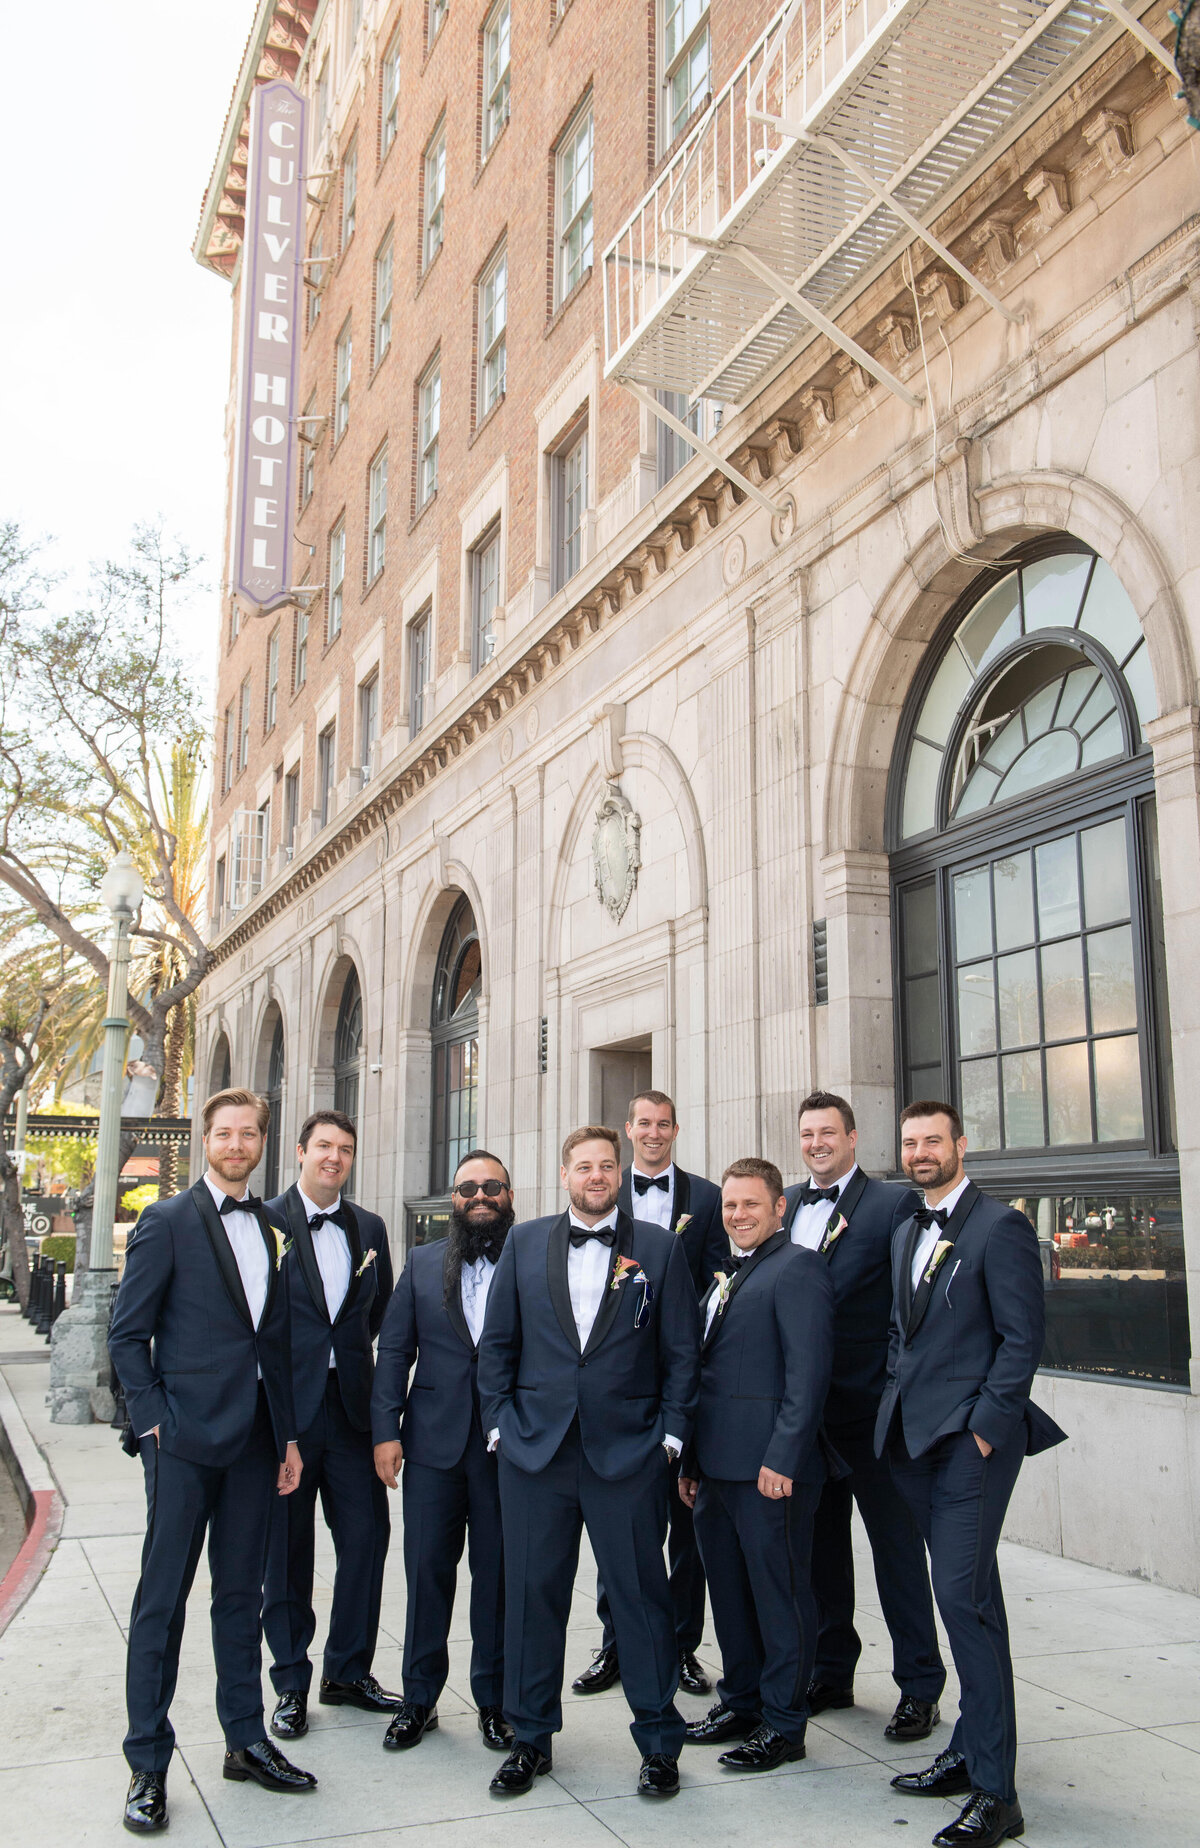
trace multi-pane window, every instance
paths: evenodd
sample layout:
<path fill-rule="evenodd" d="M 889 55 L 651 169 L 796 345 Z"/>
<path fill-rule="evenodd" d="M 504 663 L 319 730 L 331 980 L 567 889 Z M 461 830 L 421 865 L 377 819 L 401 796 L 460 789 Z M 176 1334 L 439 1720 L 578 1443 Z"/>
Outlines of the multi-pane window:
<path fill-rule="evenodd" d="M 662 488 L 697 452 L 676 431 L 663 422 L 657 421 L 657 487 Z M 657 393 L 658 401 L 682 423 L 699 433 L 703 404 L 699 401 L 689 410 L 689 394 L 664 391 Z"/>
<path fill-rule="evenodd" d="M 238 771 L 243 771 L 248 765 L 251 716 L 251 681 L 248 675 L 241 685 L 239 706 Z"/>
<path fill-rule="evenodd" d="M 410 737 L 415 736 L 424 726 L 426 715 L 427 691 L 430 667 L 431 611 L 427 606 L 410 625 L 408 635 L 409 705 L 409 721 Z"/>
<path fill-rule="evenodd" d="M 318 740 L 317 782 L 318 786 L 318 809 L 321 827 L 327 824 L 332 811 L 333 795 L 336 770 L 336 724 L 330 724 L 319 733 Z"/>
<path fill-rule="evenodd" d="M 566 133 L 558 155 L 558 299 L 565 299 L 591 265 L 593 258 L 593 114 L 590 100 Z"/>
<path fill-rule="evenodd" d="M 431 1192 L 444 1192 L 460 1159 L 476 1143 L 479 1082 L 478 1002 L 481 991 L 481 951 L 473 913 L 466 897 L 459 900 L 444 933 L 435 978 L 432 1017 L 433 1065 Z"/>
<path fill-rule="evenodd" d="M 311 498 L 315 484 L 315 457 L 317 445 L 316 412 L 316 394 L 312 393 L 307 403 L 299 429 L 301 458 L 300 471 L 300 501 L 303 508 Z"/>
<path fill-rule="evenodd" d="M 390 230 L 375 257 L 375 306 L 374 362 L 377 367 L 390 345 L 392 326 L 393 280 L 393 236 Z"/>
<path fill-rule="evenodd" d="M 227 794 L 232 787 L 234 776 L 236 734 L 233 703 L 229 703 L 225 710 L 223 722 L 223 749 L 222 794 Z"/>
<path fill-rule="evenodd" d="M 449 11 L 449 0 L 428 0 L 427 27 L 427 48 L 431 48 L 441 30 Z"/>
<path fill-rule="evenodd" d="M 419 385 L 419 441 L 417 499 L 418 508 L 423 507 L 437 490 L 441 384 L 440 356 L 426 372 Z"/>
<path fill-rule="evenodd" d="M 226 858 L 222 856 L 217 859 L 214 872 L 213 911 L 214 917 L 219 918 L 225 904 L 226 882 Z"/>
<path fill-rule="evenodd" d="M 313 130 L 314 134 L 314 147 L 320 143 L 328 123 L 329 114 L 330 62 L 328 54 L 323 61 L 317 79 L 314 92 Z"/>
<path fill-rule="evenodd" d="M 347 976 L 340 1001 L 334 1036 L 334 1108 L 347 1115 L 358 1125 L 361 1066 L 363 1046 L 363 1014 L 361 990 L 356 971 L 352 967 Z M 343 1184 L 342 1191 L 347 1198 L 354 1198 L 354 1166 Z"/>
<path fill-rule="evenodd" d="M 352 364 L 352 327 L 348 317 L 337 340 L 335 368 L 335 441 L 340 440 L 348 425 L 350 410 L 350 395 Z"/>
<path fill-rule="evenodd" d="M 274 728 L 277 719 L 280 641 L 280 627 L 276 626 L 269 639 L 267 655 L 265 721 L 265 728 L 268 733 Z"/>
<path fill-rule="evenodd" d="M 398 26 L 383 60 L 381 82 L 381 157 L 387 153 L 396 137 L 398 130 L 401 72 L 401 32 Z"/>
<path fill-rule="evenodd" d="M 385 564 L 386 541 L 388 457 L 386 443 L 371 464 L 369 482 L 368 580 L 374 580 Z"/>
<path fill-rule="evenodd" d="M 484 78 L 482 142 L 484 154 L 490 150 L 508 118 L 510 81 L 510 0 L 498 0 L 487 20 L 484 29 Z"/>
<path fill-rule="evenodd" d="M 306 684 L 309 622 L 309 612 L 307 601 L 303 607 L 297 610 L 295 618 L 294 641 L 294 690 L 298 691 Z"/>
<path fill-rule="evenodd" d="M 484 417 L 492 410 L 506 390 L 507 262 L 507 253 L 505 248 L 492 262 L 480 286 L 480 349 L 479 416 Z"/>
<path fill-rule="evenodd" d="M 343 616 L 346 549 L 346 535 L 344 520 L 331 532 L 329 544 L 329 592 L 327 633 L 326 640 L 331 641 L 340 633 Z"/>
<path fill-rule="evenodd" d="M 499 598 L 501 536 L 498 524 L 471 553 L 472 612 L 472 672 L 478 672 L 496 651 L 493 621 Z"/>
<path fill-rule="evenodd" d="M 356 226 L 358 178 L 358 159 L 357 140 L 351 146 L 344 159 L 342 169 L 342 210 L 341 243 L 343 250 L 353 237 Z"/>
<path fill-rule="evenodd" d="M 290 858 L 295 850 L 300 814 L 300 769 L 298 765 L 285 776 L 284 791 L 283 824 L 281 844 Z"/>
<path fill-rule="evenodd" d="M 379 735 L 379 675 L 377 670 L 359 688 L 359 761 L 363 781 L 370 779 L 372 749 Z"/>
<path fill-rule="evenodd" d="M 423 268 L 428 269 L 440 250 L 444 236 L 444 210 L 446 151 L 445 122 L 439 126 L 427 147 L 424 157 L 424 175 L 423 208 L 424 215 Z"/>
<path fill-rule="evenodd" d="M 559 589 L 577 573 L 582 562 L 582 543 L 584 519 L 587 503 L 587 428 L 573 438 L 553 460 L 554 496 L 553 502 L 554 550 L 554 589 Z"/>
<path fill-rule="evenodd" d="M 323 231 L 319 231 L 314 238 L 310 247 L 310 262 L 308 266 L 308 279 L 311 285 L 308 295 L 308 325 L 310 329 L 314 326 L 321 312 L 324 277 L 324 263 L 320 260 L 323 255 Z"/>
<path fill-rule="evenodd" d="M 682 130 L 708 93 L 710 86 L 711 62 L 708 0 L 662 0 L 663 85 L 664 89 L 663 115 L 665 140 L 668 146 Z"/>

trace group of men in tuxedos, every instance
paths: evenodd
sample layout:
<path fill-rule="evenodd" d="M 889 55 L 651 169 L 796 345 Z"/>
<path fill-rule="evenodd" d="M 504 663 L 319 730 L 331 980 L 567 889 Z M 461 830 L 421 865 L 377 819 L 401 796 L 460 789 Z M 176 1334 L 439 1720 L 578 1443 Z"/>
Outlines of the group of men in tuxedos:
<path fill-rule="evenodd" d="M 1012 1668 L 995 1553 L 1021 1459 L 1063 1437 L 1028 1398 L 1043 1339 L 1042 1273 L 1035 1231 L 1023 1215 L 983 1195 L 962 1171 L 966 1144 L 955 1108 L 936 1100 L 908 1106 L 899 1129 L 907 1187 L 871 1179 L 857 1166 L 855 1116 L 844 1098 L 815 1092 L 799 1108 L 805 1184 L 785 1189 L 778 1167 L 757 1156 L 731 1162 L 717 1186 L 677 1166 L 675 1105 L 657 1090 L 633 1098 L 626 1127 L 635 1159 L 623 1177 L 617 1131 L 595 1124 L 572 1131 L 562 1147 L 563 1212 L 516 1225 L 508 1170 L 487 1150 L 470 1150 L 453 1176 L 448 1238 L 414 1249 L 394 1289 L 385 1224 L 346 1198 L 357 1145 L 351 1120 L 317 1111 L 300 1131 L 298 1182 L 264 1205 L 246 1187 L 263 1151 L 268 1110 L 252 1092 L 227 1090 L 203 1106 L 206 1172 L 187 1193 L 146 1210 L 130 1243 L 110 1340 L 147 1482 L 148 1526 L 129 1636 L 126 1827 L 140 1833 L 164 1827 L 174 1692 L 186 1599 L 208 1533 L 218 1711 L 226 1741 L 224 1775 L 282 1792 L 316 1787 L 268 1738 L 261 1684 L 261 1633 L 271 1649 L 275 1740 L 300 1740 L 309 1729 L 316 1501 L 332 1533 L 337 1566 L 318 1700 L 387 1715 L 386 1749 L 411 1750 L 437 1725 L 459 1563 L 466 1548 L 470 1576 L 471 1686 L 483 1745 L 504 1755 L 489 1789 L 516 1798 L 552 1768 L 553 1735 L 561 1729 L 566 1637 L 583 1530 L 597 1562 L 601 1648 L 573 1686 L 585 1695 L 622 1683 L 641 1760 L 637 1793 L 660 1800 L 678 1792 L 681 1747 L 720 1745 L 723 1769 L 759 1773 L 803 1757 L 809 1718 L 854 1704 L 853 1505 L 865 1526 L 899 1694 L 886 1737 L 920 1741 L 937 1727 L 944 1675 L 932 1605 L 936 1596 L 960 1681 L 959 1717 L 948 1746 L 925 1768 L 892 1779 L 909 1796 L 965 1796 L 961 1814 L 934 1837 L 937 1848 L 989 1848 L 1020 1832 Z M 385 1691 L 372 1673 L 389 1528 L 386 1491 L 401 1486 L 407 1607 L 401 1694 Z M 698 1658 L 706 1586 L 722 1665 L 713 1707 L 687 1724 L 675 1696 L 713 1691 Z"/>

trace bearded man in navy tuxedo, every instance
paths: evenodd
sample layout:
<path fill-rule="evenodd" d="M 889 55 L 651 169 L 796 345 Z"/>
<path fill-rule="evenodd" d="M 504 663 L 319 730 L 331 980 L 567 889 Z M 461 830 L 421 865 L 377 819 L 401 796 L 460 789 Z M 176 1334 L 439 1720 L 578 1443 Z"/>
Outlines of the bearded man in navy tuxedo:
<path fill-rule="evenodd" d="M 684 1722 L 675 1705 L 679 1664 L 663 1546 L 671 1466 L 689 1436 L 698 1390 L 698 1312 L 694 1285 L 680 1238 L 619 1210 L 619 1137 L 610 1127 L 585 1126 L 564 1140 L 560 1178 L 569 1200 L 566 1212 L 513 1227 L 492 1280 L 479 1354 L 478 1382 L 485 1429 L 498 1450 L 505 1567 L 504 1713 L 516 1743 L 490 1785 L 495 1796 L 523 1795 L 551 1766 L 552 1735 L 560 1729 L 564 1648 L 582 1529 L 586 1526 L 612 1612 L 624 1691 L 635 1718 L 630 1730 L 643 1756 L 637 1793 L 658 1798 L 676 1795 Z"/>
<path fill-rule="evenodd" d="M 131 1832 L 153 1832 L 167 1827 L 166 1780 L 175 1738 L 168 1715 L 177 1680 L 186 1603 L 206 1534 L 212 1586 L 212 1637 L 217 1676 L 217 1711 L 226 1742 L 223 1777 L 277 1791 L 311 1790 L 318 1780 L 289 1763 L 266 1736 L 261 1685 L 262 1592 L 273 1498 L 295 1493 L 302 1474 L 292 1387 L 286 1232 L 246 1186 L 262 1155 L 270 1108 L 248 1089 L 227 1089 L 207 1099 L 202 1114 L 206 1171 L 188 1191 L 146 1207 L 129 1242 L 108 1343 L 146 1473 L 148 1524 L 128 1637 L 126 1758 L 133 1772 L 123 1821 Z"/>

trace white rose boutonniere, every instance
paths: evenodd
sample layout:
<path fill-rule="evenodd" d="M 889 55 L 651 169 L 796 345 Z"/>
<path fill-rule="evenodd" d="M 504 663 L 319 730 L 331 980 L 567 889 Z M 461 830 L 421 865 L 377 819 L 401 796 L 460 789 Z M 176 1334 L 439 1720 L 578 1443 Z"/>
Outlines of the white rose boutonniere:
<path fill-rule="evenodd" d="M 948 1253 L 953 1247 L 953 1241 L 948 1239 L 939 1239 L 936 1243 L 927 1266 L 923 1274 L 923 1282 L 931 1283 L 938 1269 Z"/>

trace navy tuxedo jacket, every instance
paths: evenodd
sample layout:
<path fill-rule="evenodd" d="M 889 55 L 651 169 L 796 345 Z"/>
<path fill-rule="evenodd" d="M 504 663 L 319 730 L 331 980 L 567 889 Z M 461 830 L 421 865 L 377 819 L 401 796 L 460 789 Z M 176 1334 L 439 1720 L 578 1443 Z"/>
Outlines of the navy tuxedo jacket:
<path fill-rule="evenodd" d="M 348 1421 L 359 1431 L 369 1431 L 373 1368 L 372 1344 L 379 1330 L 392 1288 L 392 1272 L 387 1230 L 381 1217 L 343 1198 L 341 1205 L 350 1249 L 351 1277 L 342 1306 L 331 1323 L 305 1206 L 294 1183 L 285 1193 L 267 1202 L 268 1212 L 286 1227 L 291 1244 L 283 1264 L 289 1280 L 293 1390 L 299 1432 L 306 1432 L 317 1417 L 328 1379 L 330 1349 L 334 1353 L 340 1393 Z M 374 1250 L 375 1258 L 360 1271 L 368 1251 Z"/>
<path fill-rule="evenodd" d="M 1063 1441 L 1066 1434 L 1028 1398 L 1043 1349 L 1045 1320 L 1043 1276 L 1036 1232 L 1024 1214 L 984 1194 L 971 1182 L 956 1207 L 944 1234 L 955 1238 L 934 1276 L 932 1290 L 913 1289 L 910 1271 L 921 1230 L 911 1218 L 897 1229 L 893 1242 L 894 1300 L 886 1385 L 876 1424 L 875 1449 L 881 1455 L 898 1408 L 908 1455 L 919 1458 L 945 1436 L 969 1429 L 995 1448 L 1006 1444 L 1023 1418 L 1027 1425 L 1029 1455 Z"/>
<path fill-rule="evenodd" d="M 870 1178 L 859 1168 L 841 1195 L 837 1207 L 823 1207 L 826 1216 L 843 1215 L 848 1225 L 824 1254 L 836 1301 L 832 1382 L 825 1410 L 826 1427 L 843 1427 L 875 1420 L 887 1377 L 887 1359 L 893 1295 L 892 1244 L 896 1227 L 908 1221 L 921 1202 L 918 1194 L 910 1187 Z M 789 1233 L 799 1208 L 802 1183 L 785 1189 L 788 1206 L 782 1226 Z"/>
<path fill-rule="evenodd" d="M 257 1332 L 253 1327 L 234 1252 L 203 1177 L 187 1191 L 145 1208 L 130 1239 L 109 1337 L 109 1352 L 124 1390 L 133 1431 L 140 1436 L 158 1424 L 161 1449 L 196 1463 L 219 1467 L 231 1461 L 249 1439 L 256 1413 L 259 1368 L 267 1395 L 278 1454 L 282 1460 L 288 1441 L 299 1435 L 292 1392 L 288 1274 L 277 1255 L 286 1233 L 276 1216 L 263 1208 L 259 1221 L 270 1260 L 267 1298 Z"/>
<path fill-rule="evenodd" d="M 672 1205 L 673 1230 L 682 1242 L 698 1298 L 704 1295 L 718 1269 L 726 1262 L 729 1252 L 729 1241 L 723 1226 L 720 1189 L 706 1178 L 686 1172 L 676 1164 L 674 1169 L 675 1189 Z M 637 1218 L 639 1202 L 632 1189 L 632 1173 L 627 1168 L 622 1177 L 618 1199 L 619 1208 L 632 1218 Z M 680 1229 L 679 1222 L 686 1217 L 689 1222 Z"/>
<path fill-rule="evenodd" d="M 636 1473 L 668 1433 L 687 1443 L 698 1392 L 699 1332 L 697 1300 L 681 1239 L 657 1226 L 638 1221 L 619 1211 L 607 1282 L 590 1336 L 581 1351 L 567 1283 L 568 1214 L 530 1221 L 511 1229 L 492 1281 L 479 1352 L 478 1379 L 485 1431 L 499 1427 L 501 1455 L 528 1472 L 539 1473 L 552 1459 L 577 1415 L 586 1459 L 599 1476 L 615 1481 Z M 631 1271 L 613 1288 L 617 1258 L 632 1256 L 648 1280 L 652 1296 L 640 1327 L 635 1326 L 646 1290 Z"/>
<path fill-rule="evenodd" d="M 477 1353 L 461 1304 L 461 1294 L 456 1290 L 446 1306 L 445 1281 L 450 1241 L 443 1239 L 414 1248 L 396 1285 L 381 1329 L 371 1406 L 373 1443 L 401 1440 L 406 1461 L 441 1469 L 451 1469 L 460 1462 L 474 1424 L 481 1429 L 477 1383 Z M 415 1360 L 417 1369 L 410 1383 L 409 1376 Z"/>
<path fill-rule="evenodd" d="M 834 1356 L 835 1293 L 825 1260 L 807 1249 L 792 1247 L 781 1230 L 754 1251 L 734 1274 L 724 1308 L 718 1311 L 702 1344 L 700 1398 L 685 1472 L 725 1480 L 757 1480 L 761 1466 L 802 1482 L 822 1483 L 828 1470 L 820 1431 Z M 701 1327 L 707 1315 L 707 1299 L 702 1307 Z"/>

